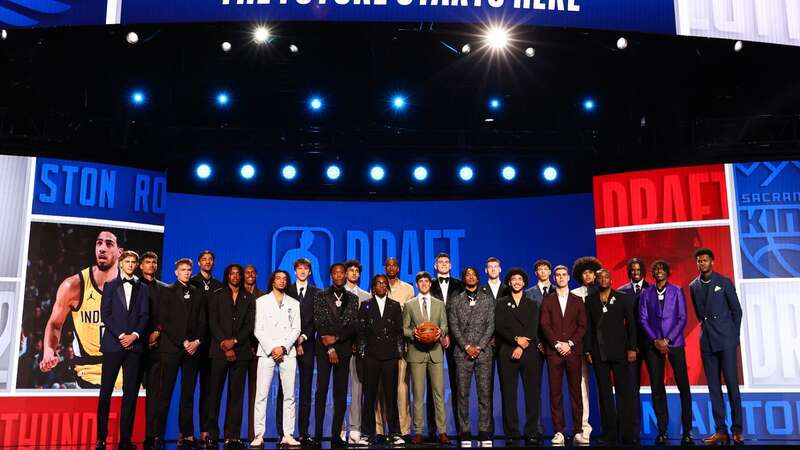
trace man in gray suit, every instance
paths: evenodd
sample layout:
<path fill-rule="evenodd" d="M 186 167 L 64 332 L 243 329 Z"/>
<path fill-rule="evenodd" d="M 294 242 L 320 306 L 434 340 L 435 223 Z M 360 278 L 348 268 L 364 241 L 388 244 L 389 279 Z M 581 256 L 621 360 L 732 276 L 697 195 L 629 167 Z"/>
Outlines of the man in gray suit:
<path fill-rule="evenodd" d="M 440 444 L 449 446 L 450 442 L 447 436 L 444 395 L 443 347 L 448 345 L 448 325 L 444 302 L 430 296 L 431 276 L 426 272 L 421 272 L 416 275 L 416 281 L 419 292 L 417 296 L 407 302 L 403 312 L 403 322 L 404 336 L 409 343 L 406 358 L 411 374 L 413 389 L 413 415 L 415 434 L 411 444 L 418 445 L 423 443 L 422 431 L 424 427 L 424 418 L 423 403 L 425 396 L 426 372 L 430 379 L 430 387 L 434 403 L 436 426 Z M 430 322 L 440 328 L 438 340 L 431 344 L 420 343 L 417 327 L 424 322 Z"/>
<path fill-rule="evenodd" d="M 455 296 L 447 305 L 449 331 L 453 339 L 456 366 L 457 386 L 458 418 L 462 447 L 471 447 L 471 441 L 469 411 L 469 400 L 473 373 L 476 379 L 479 420 L 478 425 L 479 431 L 478 438 L 481 446 L 492 446 L 491 427 L 491 409 L 493 357 L 492 349 L 489 343 L 494 331 L 495 302 L 491 295 L 479 289 L 479 279 L 477 269 L 473 267 L 465 267 L 462 276 L 466 289 Z"/>

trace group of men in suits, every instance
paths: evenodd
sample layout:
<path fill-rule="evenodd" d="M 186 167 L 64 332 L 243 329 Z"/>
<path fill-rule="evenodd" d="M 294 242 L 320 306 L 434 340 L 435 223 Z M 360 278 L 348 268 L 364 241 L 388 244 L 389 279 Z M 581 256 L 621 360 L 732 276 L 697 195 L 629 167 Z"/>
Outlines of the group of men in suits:
<path fill-rule="evenodd" d="M 473 377 L 476 383 L 479 445 L 490 446 L 496 430 L 492 417 L 495 366 L 500 380 L 505 439 L 539 445 L 543 437 L 540 409 L 542 371 L 547 365 L 554 445 L 567 442 L 562 390 L 565 377 L 571 403 L 573 442 L 588 445 L 591 429 L 588 424 L 588 369 L 593 369 L 597 382 L 604 443 L 638 443 L 639 360 L 648 367 L 659 431 L 657 443 L 666 443 L 668 417 L 663 376 L 666 360 L 671 364 L 681 393 L 683 444 L 691 444 L 691 405 L 683 335 L 688 307 L 681 288 L 668 282 L 670 265 L 661 259 L 652 264 L 653 285 L 644 280 L 645 262 L 635 258 L 628 262 L 629 283 L 613 290 L 611 275 L 594 256 L 577 259 L 571 271 L 581 286 L 569 291 L 570 270 L 541 259 L 534 264 L 535 285 L 521 268 L 510 269 L 502 282 L 500 260 L 489 257 L 484 268 L 489 280 L 481 286 L 478 268 L 465 267 L 461 279 L 451 276 L 450 256 L 443 252 L 436 257 L 434 276 L 422 271 L 415 276 L 416 289 L 398 278 L 399 264 L 395 257 L 385 260 L 385 273 L 373 276 L 369 292 L 359 288 L 360 262 L 333 263 L 329 271 L 331 285 L 321 289 L 310 284 L 311 262 L 302 258 L 294 262 L 294 283 L 289 273 L 278 269 L 269 278 L 266 294 L 257 289 L 255 267 L 232 264 L 225 268 L 223 282 L 212 278 L 214 254 L 206 250 L 198 256 L 199 273 L 192 279 L 193 261 L 185 257 L 175 263 L 176 283 L 167 286 L 150 276 L 135 277 L 138 255 L 131 251 L 121 254 L 120 277 L 103 289 L 102 312 L 104 324 L 102 385 L 98 410 L 98 449 L 104 449 L 111 392 L 120 367 L 124 372 L 120 443 L 129 446 L 141 365 L 147 374 L 147 444 L 162 447 L 164 428 L 177 375 L 181 373 L 179 417 L 180 445 L 215 446 L 221 436 L 227 445 L 240 444 L 245 380 L 250 379 L 250 446 L 263 445 L 267 396 L 277 367 L 280 380 L 276 416 L 282 446 L 320 445 L 332 377 L 333 415 L 330 432 L 333 446 L 366 445 L 386 436 L 390 445 L 421 444 L 427 420 L 428 440 L 450 445 L 446 427 L 444 364 L 455 397 L 451 402 L 459 440 L 464 448 L 472 445 L 469 402 Z M 736 354 L 742 311 L 731 280 L 713 271 L 714 252 L 702 248 L 694 254 L 700 274 L 690 285 L 691 297 L 702 328 L 701 349 L 717 430 L 705 443 L 728 443 L 720 376 L 724 374 L 733 411 L 733 441 L 742 442 L 741 403 L 739 399 Z M 193 400 L 198 380 L 200 385 L 200 440 L 194 441 Z M 223 437 L 219 429 L 219 406 L 226 379 L 228 392 Z M 316 368 L 314 435 L 309 434 L 313 374 Z M 525 421 L 520 429 L 517 389 L 522 380 Z M 298 441 L 295 437 L 295 384 L 299 374 Z M 348 388 L 351 394 L 349 424 L 345 424 Z M 435 339 L 419 330 L 433 324 Z"/>

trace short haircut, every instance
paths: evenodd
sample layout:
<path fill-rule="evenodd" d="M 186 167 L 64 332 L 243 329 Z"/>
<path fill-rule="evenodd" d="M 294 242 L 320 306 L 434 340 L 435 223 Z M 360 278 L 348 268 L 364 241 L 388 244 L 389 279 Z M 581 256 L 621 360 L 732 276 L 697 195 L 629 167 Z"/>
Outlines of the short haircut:
<path fill-rule="evenodd" d="M 389 264 L 389 262 L 393 260 L 399 265 L 399 261 L 398 258 L 394 257 L 387 257 L 384 261 L 384 266 Z"/>
<path fill-rule="evenodd" d="M 694 254 L 694 258 L 697 259 L 699 256 L 706 255 L 712 260 L 716 259 L 713 252 L 710 248 L 702 247 L 695 250 Z"/>
<path fill-rule="evenodd" d="M 523 288 L 527 286 L 529 281 L 528 275 L 522 268 L 518 267 L 514 267 L 509 270 L 506 275 L 505 280 L 505 284 L 510 286 L 510 282 L 512 277 L 518 275 L 522 277 L 524 284 Z"/>
<path fill-rule="evenodd" d="M 329 270 L 329 274 L 332 274 L 333 272 L 335 267 L 340 267 L 344 270 L 342 271 L 346 271 L 346 267 L 344 263 L 340 262 L 335 262 L 330 266 Z"/>
<path fill-rule="evenodd" d="M 254 272 L 258 273 L 256 267 L 252 264 L 248 264 L 244 266 L 244 270 L 247 270 L 248 268 L 252 268 Z"/>
<path fill-rule="evenodd" d="M 611 276 L 611 271 L 605 268 L 601 268 L 595 272 L 597 273 L 595 274 L 605 273 Z"/>
<path fill-rule="evenodd" d="M 600 262 L 596 257 L 592 256 L 584 256 L 579 258 L 574 262 L 572 270 L 572 277 L 579 281 L 582 275 L 586 270 L 590 270 L 594 272 L 598 271 L 602 266 Z"/>
<path fill-rule="evenodd" d="M 157 263 L 158 261 L 158 256 L 155 252 L 151 251 L 147 251 L 142 254 L 140 258 L 141 262 L 142 262 L 147 259 L 154 259 Z"/>
<path fill-rule="evenodd" d="M 310 260 L 307 258 L 302 257 L 304 258 L 299 258 L 293 262 L 293 268 L 296 270 L 299 265 L 305 265 L 310 271 L 312 266 Z"/>
<path fill-rule="evenodd" d="M 122 261 L 127 258 L 132 257 L 138 262 L 139 260 L 139 254 L 134 251 L 130 250 L 127 250 L 123 251 L 118 261 Z"/>
<path fill-rule="evenodd" d="M 438 253 L 435 259 L 435 261 L 437 261 L 441 258 L 446 258 L 449 260 L 451 259 L 449 254 L 445 252 L 441 252 L 439 253 Z"/>
<path fill-rule="evenodd" d="M 671 273 L 669 264 L 664 260 L 657 260 L 652 263 L 651 268 L 651 272 L 654 273 L 657 268 L 662 268 L 668 277 Z"/>
<path fill-rule="evenodd" d="M 487 258 L 485 265 L 488 266 L 488 264 L 492 262 L 496 262 L 501 265 L 501 261 L 496 257 L 492 257 L 494 256 Z"/>
<path fill-rule="evenodd" d="M 372 278 L 370 288 L 370 292 L 374 292 L 374 287 L 378 278 L 382 278 L 386 280 L 387 291 L 387 293 L 389 289 L 388 278 L 385 274 L 379 273 L 380 274 L 375 274 Z"/>
<path fill-rule="evenodd" d="M 632 270 L 633 265 L 635 264 L 639 264 L 640 268 L 640 270 L 644 270 L 646 266 L 643 260 L 637 257 L 632 257 L 634 258 L 629 259 L 627 263 L 627 272 L 629 276 Z"/>
<path fill-rule="evenodd" d="M 287 282 L 287 286 L 291 279 L 288 272 L 279 268 L 271 273 L 269 277 L 267 286 L 266 288 L 268 293 L 273 291 L 273 285 L 277 274 L 281 273 L 285 275 Z"/>
<path fill-rule="evenodd" d="M 225 268 L 224 273 L 224 283 L 228 284 L 229 282 L 229 276 L 231 272 L 234 269 L 238 269 L 239 273 L 243 273 L 243 269 L 241 265 L 236 263 L 232 263 L 234 264 L 230 264 Z M 240 278 L 240 282 L 239 285 L 241 285 L 242 280 Z"/>
<path fill-rule="evenodd" d="M 356 267 L 360 273 L 362 271 L 362 267 L 361 262 L 355 259 L 351 259 L 346 261 L 345 260 L 344 267 L 345 265 L 345 270 L 349 269 L 351 267 Z"/>
<path fill-rule="evenodd" d="M 174 262 L 175 269 L 177 270 L 180 265 L 188 265 L 190 268 L 193 267 L 193 261 L 189 258 L 181 258 Z"/>
<path fill-rule="evenodd" d="M 432 282 L 432 278 L 430 274 L 426 271 L 421 271 L 416 274 L 415 278 L 415 282 L 418 283 L 420 279 L 426 278 L 430 281 Z"/>
<path fill-rule="evenodd" d="M 568 276 L 569 275 L 569 271 L 567 267 L 563 265 L 557 265 L 553 270 L 553 274 L 555 274 L 558 270 L 562 270 L 562 269 L 567 272 Z"/>
<path fill-rule="evenodd" d="M 552 265 L 549 260 L 543 259 L 537 259 L 533 265 L 534 271 L 537 271 L 539 267 L 543 265 L 552 270 Z"/>
<path fill-rule="evenodd" d="M 198 262 L 204 255 L 210 255 L 213 261 L 214 259 L 215 261 L 215 254 L 210 250 L 202 250 L 204 251 L 200 252 L 197 258 Z"/>
<path fill-rule="evenodd" d="M 478 270 L 473 266 L 467 266 L 462 270 L 461 277 L 462 281 L 465 280 L 467 272 L 471 270 L 474 271 L 475 275 L 478 279 L 479 283 L 480 281 L 480 276 Z"/>

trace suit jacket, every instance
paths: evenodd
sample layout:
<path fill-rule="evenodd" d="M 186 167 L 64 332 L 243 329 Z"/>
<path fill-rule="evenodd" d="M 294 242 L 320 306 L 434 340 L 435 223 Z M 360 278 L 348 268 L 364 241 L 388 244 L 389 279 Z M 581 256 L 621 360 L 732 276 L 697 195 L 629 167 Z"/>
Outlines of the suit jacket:
<path fill-rule="evenodd" d="M 510 295 L 510 289 L 506 284 L 501 282 L 498 291 L 497 296 L 495 297 L 491 288 L 488 283 L 483 284 L 479 289 L 483 292 L 487 294 L 495 301 L 499 298 Z"/>
<path fill-rule="evenodd" d="M 524 290 L 524 294 L 536 302 L 541 309 L 543 298 L 542 293 L 538 286 L 538 280 L 533 286 L 529 288 Z M 549 289 L 554 290 L 556 286 L 551 284 Z"/>
<path fill-rule="evenodd" d="M 634 292 L 633 284 L 629 282 L 619 287 L 617 291 L 628 295 L 632 301 L 628 304 L 635 318 L 640 310 L 640 298 L 643 291 L 651 285 L 647 280 L 642 280 L 642 289 L 638 294 Z M 637 325 L 637 337 L 639 350 L 643 351 L 649 345 L 646 338 L 646 333 L 641 329 L 641 325 L 637 319 L 636 327 Z"/>
<path fill-rule="evenodd" d="M 154 331 L 156 331 L 160 325 L 160 319 L 161 315 L 160 311 L 161 307 L 161 291 L 169 286 L 168 284 L 156 279 L 149 283 L 142 277 L 141 281 L 143 284 L 148 286 L 149 294 L 149 315 L 150 317 L 146 331 L 148 335 Z"/>
<path fill-rule="evenodd" d="M 300 333 L 301 323 L 299 302 L 288 295 L 284 295 L 281 306 L 279 308 L 273 292 L 262 296 L 255 300 L 256 310 L 254 333 L 258 341 L 257 355 L 263 357 L 269 357 L 273 348 L 283 346 L 286 350 L 286 357 L 296 357 L 295 343 Z"/>
<path fill-rule="evenodd" d="M 385 303 L 383 315 L 381 317 L 379 305 L 375 297 L 361 303 L 359 311 L 359 341 L 362 355 L 366 355 L 378 360 L 385 360 L 398 359 L 402 356 L 405 346 L 403 331 L 403 315 L 400 303 L 387 297 Z"/>
<path fill-rule="evenodd" d="M 249 360 L 253 358 L 250 338 L 254 332 L 255 318 L 255 298 L 243 288 L 239 289 L 236 303 L 233 302 L 230 289 L 226 286 L 214 292 L 208 300 L 208 318 L 211 341 L 209 347 L 209 358 L 225 358 L 224 352 L 220 347 L 221 341 L 233 338 L 238 341 L 234 347 L 237 360 Z"/>
<path fill-rule="evenodd" d="M 464 283 L 459 279 L 451 276 L 448 282 L 448 290 L 446 299 L 443 297 L 441 288 L 438 282 L 438 276 L 432 279 L 430 295 L 434 298 L 442 300 L 446 304 L 459 293 L 464 290 Z"/>
<path fill-rule="evenodd" d="M 139 353 L 144 350 L 147 337 L 146 332 L 149 319 L 149 288 L 136 279 L 132 288 L 129 306 L 126 306 L 126 300 L 122 278 L 115 278 L 104 285 L 101 301 L 101 317 L 104 328 L 101 343 L 101 353 L 126 351 L 119 342 L 119 336 L 123 334 L 131 334 L 135 331 L 139 336 L 128 350 Z"/>
<path fill-rule="evenodd" d="M 648 344 L 658 339 L 668 338 L 670 348 L 682 347 L 685 345 L 684 332 L 687 322 L 687 313 L 686 302 L 681 287 L 668 283 L 665 287 L 663 308 L 659 300 L 656 285 L 654 284 L 643 290 L 640 299 L 639 319 L 640 329 L 644 331 Z"/>
<path fill-rule="evenodd" d="M 624 361 L 627 357 L 626 352 L 630 350 L 635 351 L 637 347 L 636 330 L 636 321 L 628 304 L 632 299 L 625 294 L 612 289 L 609 295 L 609 300 L 605 307 L 605 311 L 598 292 L 592 292 L 587 295 L 585 303 L 587 318 L 587 331 L 584 338 L 584 351 L 591 353 L 593 361 Z"/>
<path fill-rule="evenodd" d="M 524 353 L 538 352 L 537 348 L 540 342 L 540 306 L 528 296 L 523 295 L 518 306 L 510 295 L 509 295 L 498 298 L 496 307 L 495 320 L 495 330 L 500 358 L 510 359 L 511 353 L 517 345 L 515 337 L 526 337 L 531 339 L 529 347 L 524 349 Z"/>
<path fill-rule="evenodd" d="M 315 293 L 313 306 L 314 312 L 314 325 L 318 335 L 316 341 L 318 351 L 328 351 L 321 341 L 321 335 L 335 335 L 337 339 L 333 347 L 339 356 L 350 356 L 354 352 L 352 348 L 357 336 L 359 302 L 357 296 L 343 289 L 342 302 L 347 301 L 344 311 L 340 314 L 335 304 L 336 298 L 333 289 L 329 287 Z"/>
<path fill-rule="evenodd" d="M 420 298 L 417 296 L 407 302 L 403 312 L 403 329 L 406 340 L 410 342 L 407 349 L 406 361 L 410 363 L 424 362 L 427 354 L 429 354 L 432 362 L 437 363 L 442 362 L 443 356 L 443 350 L 440 341 L 430 344 L 424 344 L 418 341 L 413 338 L 414 329 L 419 325 L 425 322 L 422 315 Z M 438 326 L 441 330 L 442 336 L 446 336 L 448 332 L 448 322 L 444 302 L 431 296 L 430 315 L 429 321 Z"/>
<path fill-rule="evenodd" d="M 304 353 L 313 354 L 314 344 L 316 337 L 316 330 L 314 324 L 314 296 L 322 290 L 308 282 L 304 298 L 300 298 L 296 283 L 292 283 L 286 287 L 285 294 L 297 300 L 300 304 L 301 335 L 305 336 L 303 347 Z"/>
<path fill-rule="evenodd" d="M 560 307 L 557 291 L 555 290 L 544 298 L 541 306 L 540 325 L 544 339 L 543 344 L 547 355 L 560 355 L 554 346 L 558 341 L 565 342 L 572 341 L 574 345 L 572 351 L 583 355 L 583 339 L 587 329 L 586 312 L 581 298 L 572 293 L 568 293 L 567 305 L 563 316 Z"/>
<path fill-rule="evenodd" d="M 739 340 L 742 317 L 742 309 L 732 281 L 728 278 L 713 271 L 709 283 L 708 297 L 706 295 L 704 285 L 699 276 L 690 283 L 690 292 L 697 317 L 701 324 L 701 332 L 700 343 L 702 352 L 714 352 L 736 348 L 739 344 Z"/>
<path fill-rule="evenodd" d="M 156 351 L 167 353 L 183 353 L 183 341 L 204 340 L 207 333 L 206 311 L 205 298 L 195 286 L 190 284 L 187 287 L 189 295 L 189 299 L 184 298 L 184 287 L 178 281 L 160 290 L 159 302 L 161 305 L 160 310 L 159 327 L 160 335 Z"/>
<path fill-rule="evenodd" d="M 487 352 L 491 351 L 489 342 L 494 332 L 495 324 L 495 303 L 490 288 L 488 294 L 480 289 L 478 289 L 475 306 L 470 306 L 466 291 L 461 292 L 452 299 L 446 306 L 448 322 L 448 332 L 452 339 L 451 345 L 455 347 L 455 351 L 462 359 L 466 354 L 465 348 L 469 345 L 475 345 Z"/>

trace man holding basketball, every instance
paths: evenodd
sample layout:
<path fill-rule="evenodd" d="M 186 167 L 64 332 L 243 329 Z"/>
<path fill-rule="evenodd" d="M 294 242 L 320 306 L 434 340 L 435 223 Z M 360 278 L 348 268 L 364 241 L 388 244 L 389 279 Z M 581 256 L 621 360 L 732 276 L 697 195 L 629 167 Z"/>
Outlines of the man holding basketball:
<path fill-rule="evenodd" d="M 447 319 L 444 302 L 430 296 L 431 276 L 426 272 L 421 272 L 416 275 L 416 281 L 419 292 L 418 296 L 408 301 L 403 311 L 403 326 L 405 338 L 409 343 L 406 360 L 410 369 L 413 388 L 413 415 L 415 434 L 412 440 L 412 444 L 418 445 L 423 443 L 422 431 L 424 426 L 423 399 L 425 395 L 426 373 L 429 375 L 435 411 L 436 426 L 440 444 L 448 446 L 450 442 L 446 432 L 446 425 L 444 393 L 443 348 L 447 339 Z"/>

